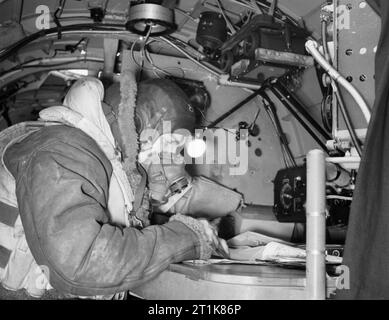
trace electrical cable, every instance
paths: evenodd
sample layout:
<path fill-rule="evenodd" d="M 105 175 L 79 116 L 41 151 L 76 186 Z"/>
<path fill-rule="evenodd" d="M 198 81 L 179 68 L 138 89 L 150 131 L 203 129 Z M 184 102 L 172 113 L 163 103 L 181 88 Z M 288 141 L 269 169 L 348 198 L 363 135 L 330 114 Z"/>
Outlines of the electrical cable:
<path fill-rule="evenodd" d="M 254 126 L 259 116 L 260 112 L 260 108 L 258 106 L 258 109 L 254 118 L 254 119 L 248 127 L 250 129 L 252 129 Z"/>
<path fill-rule="evenodd" d="M 305 45 L 306 49 L 312 56 L 323 68 L 328 74 L 331 78 L 345 88 L 353 98 L 361 110 L 364 116 L 367 123 L 369 123 L 371 116 L 371 112 L 369 108 L 361 95 L 351 83 L 346 80 L 333 66 L 331 66 L 318 50 L 318 45 L 316 41 L 312 40 L 308 40 Z"/>
<path fill-rule="evenodd" d="M 208 129 L 220 129 L 225 131 L 230 134 L 235 135 L 236 135 L 236 132 L 230 130 L 226 128 L 217 126 L 208 126 L 204 125 L 206 126 L 200 126 L 199 128 L 207 130 Z"/>
<path fill-rule="evenodd" d="M 356 132 L 352 124 L 346 107 L 338 87 L 335 81 L 331 77 L 331 84 L 332 88 L 337 100 L 341 112 L 350 135 L 350 137 L 360 157 L 362 156 L 362 148 L 357 136 Z M 324 18 L 321 23 L 322 38 L 323 46 L 324 56 L 328 63 L 331 64 L 331 59 L 328 48 L 327 37 L 327 22 Z"/>
<path fill-rule="evenodd" d="M 280 137 L 281 151 L 282 152 L 285 165 L 287 168 L 291 167 L 296 166 L 296 163 L 292 154 L 288 146 L 284 144 L 285 140 L 285 139 L 281 137 L 285 135 L 284 134 L 279 132 L 279 128 L 277 126 L 277 120 L 275 120 L 276 115 L 272 115 L 273 110 L 270 113 L 270 107 L 266 107 L 266 103 L 264 99 L 263 98 L 262 102 L 265 107 L 265 109 L 274 127 L 277 135 Z M 258 106 L 258 109 L 254 118 L 254 119 L 248 127 L 248 130 L 252 129 L 256 122 L 259 116 L 260 112 L 260 108 Z"/>
<path fill-rule="evenodd" d="M 19 71 L 24 69 L 35 68 L 47 68 L 58 67 L 67 65 L 79 62 L 97 62 L 102 63 L 103 59 L 88 57 L 89 58 L 80 57 L 78 58 L 74 58 L 71 60 L 65 61 L 60 63 L 50 64 L 42 64 L 26 65 L 22 64 L 17 66 L 6 72 L 6 74 L 10 73 L 11 72 Z M 49 60 L 51 59 L 43 58 L 39 58 L 29 62 L 27 63 Z M 0 74 L 0 81 L 1 79 L 4 74 Z"/>
<path fill-rule="evenodd" d="M 18 24 L 21 25 L 22 20 L 23 16 L 24 0 L 21 0 L 20 3 L 19 13 L 18 18 Z"/>
<path fill-rule="evenodd" d="M 65 4 L 66 4 L 66 0 L 59 0 L 59 5 L 54 13 L 53 18 L 54 21 L 58 29 L 58 39 L 61 39 L 62 37 L 62 26 L 59 19 L 61 16 L 63 12 Z"/>
<path fill-rule="evenodd" d="M 352 141 L 356 149 L 359 156 L 362 157 L 362 149 L 356 133 L 354 128 L 351 122 L 347 109 L 345 105 L 342 97 L 339 91 L 339 89 L 334 81 L 332 81 L 333 92 L 334 92 L 339 105 L 339 108 L 341 112 L 350 135 Z"/>
<path fill-rule="evenodd" d="M 24 38 L 20 40 L 8 47 L 4 49 L 0 52 L 0 63 L 15 53 L 20 49 L 32 42 L 38 39 L 49 35 L 58 33 L 58 27 L 47 29 L 43 29 Z M 63 34 L 66 31 L 101 31 L 110 32 L 121 31 L 125 31 L 124 25 L 114 24 L 76 24 L 72 25 L 62 26 L 61 30 Z"/>
<path fill-rule="evenodd" d="M 133 42 L 130 49 L 130 56 L 133 62 L 141 69 L 143 69 L 148 71 L 152 71 L 155 69 L 151 68 L 148 68 L 141 64 L 137 61 L 134 55 L 134 50 L 135 46 L 139 40 L 139 39 Z M 142 56 L 141 57 L 142 59 Z"/>
<path fill-rule="evenodd" d="M 326 95 L 327 91 L 326 93 L 327 87 L 324 85 L 323 80 L 323 70 L 319 64 L 318 65 L 317 61 L 314 61 L 314 64 L 316 76 L 323 96 Z"/>
<path fill-rule="evenodd" d="M 282 103 L 286 103 L 294 109 L 298 111 L 298 112 L 324 139 L 329 140 L 331 139 L 331 135 L 325 130 L 322 127 L 313 117 L 307 110 L 307 108 L 294 93 L 289 90 L 285 82 L 281 79 L 274 78 L 273 85 L 272 89 L 276 89 L 280 93 L 283 98 Z"/>
<path fill-rule="evenodd" d="M 318 136 L 312 129 L 312 125 L 308 125 L 300 115 L 300 111 L 296 111 L 292 104 L 288 102 L 288 100 L 273 86 L 268 88 L 270 89 L 270 90 L 275 96 L 285 107 L 299 122 L 302 126 L 311 136 L 317 143 L 320 147 L 328 153 L 328 150 L 326 145 Z"/>
<path fill-rule="evenodd" d="M 22 39 L 14 44 L 4 49 L 0 53 L 0 63 L 15 53 L 20 49 L 32 42 L 42 37 L 51 35 L 52 34 L 57 34 L 59 28 L 55 27 L 50 29 L 43 29 Z M 62 26 L 62 33 L 69 31 L 90 31 L 94 33 L 103 32 L 119 32 L 130 33 L 125 30 L 124 25 L 114 24 L 78 24 L 74 25 Z M 185 50 L 181 48 L 166 37 L 160 37 L 156 40 L 167 43 L 185 56 L 193 62 L 213 75 L 219 77 L 222 73 L 215 70 L 201 62 L 197 60 L 192 56 Z"/>
<path fill-rule="evenodd" d="M 146 35 L 143 39 L 143 37 L 139 38 L 143 40 L 141 44 L 140 51 L 139 51 L 141 58 L 141 70 L 139 74 L 139 79 L 143 78 L 142 77 L 142 72 L 144 68 L 144 60 L 146 55 L 145 52 L 145 47 L 150 36 L 152 29 L 153 28 L 149 25 L 147 25 L 146 28 Z"/>
<path fill-rule="evenodd" d="M 74 53 L 78 48 L 83 41 L 87 42 L 87 38 L 83 37 L 74 45 L 70 45 L 65 47 L 65 49 L 55 49 L 52 58 L 56 57 L 59 51 L 60 52 L 67 52 Z"/>
<path fill-rule="evenodd" d="M 190 60 L 201 67 L 202 68 L 206 70 L 213 75 L 219 77 L 221 74 L 214 70 L 197 60 L 184 50 L 165 37 L 164 36 L 160 36 L 159 39 L 168 44 L 184 55 Z"/>
<path fill-rule="evenodd" d="M 153 72 L 156 76 L 161 77 L 157 74 L 157 70 L 166 76 L 170 77 L 173 75 L 166 70 L 178 70 L 182 72 L 182 73 L 181 77 L 184 78 L 185 76 L 185 72 L 182 68 L 178 67 L 164 67 L 163 69 L 159 67 L 156 65 L 155 64 L 151 56 L 149 50 L 148 52 L 147 47 L 146 45 L 145 52 L 145 56 L 148 63 L 155 69 Z M 154 41 L 156 40 L 151 40 L 149 43 L 149 44 Z"/>
<path fill-rule="evenodd" d="M 276 20 L 277 20 L 282 23 L 285 23 L 285 18 L 289 20 L 293 25 L 298 26 L 299 26 L 298 22 L 287 14 L 280 10 L 277 6 L 274 8 L 274 12 L 271 12 L 271 5 L 267 5 L 263 3 L 260 1 L 256 1 L 258 5 L 262 5 L 263 8 L 266 8 L 267 12 L 264 14 L 270 15 Z M 278 1 L 276 0 L 271 0 L 274 1 Z"/>
<path fill-rule="evenodd" d="M 265 109 L 269 116 L 277 134 L 280 140 L 281 148 L 285 150 L 284 151 L 291 164 L 292 168 L 293 167 L 297 166 L 296 162 L 288 144 L 285 133 L 283 132 L 281 124 L 278 117 L 276 113 L 275 107 L 270 100 L 266 93 L 262 93 L 263 100 L 263 104 Z"/>
<path fill-rule="evenodd" d="M 332 131 L 332 124 L 327 117 L 325 108 L 326 106 L 326 102 L 328 98 L 331 94 L 331 87 L 327 85 L 327 89 L 323 83 L 323 79 L 321 76 L 325 74 L 320 75 L 318 63 L 315 60 L 315 66 L 316 72 L 318 79 L 319 84 L 323 95 L 323 99 L 321 107 L 321 115 L 323 124 L 326 130 L 330 132 Z M 327 25 L 325 20 L 324 19 L 321 23 L 321 29 L 323 45 L 324 56 L 328 62 L 331 62 L 331 57 L 329 53 L 327 42 Z"/>
<path fill-rule="evenodd" d="M 273 126 L 276 132 L 276 133 L 280 140 L 280 143 L 281 151 L 285 165 L 285 167 L 290 168 L 290 165 L 287 159 L 287 153 L 286 153 L 284 144 L 280 134 L 278 131 L 276 123 L 270 111 L 266 108 L 266 111 Z"/>
<path fill-rule="evenodd" d="M 323 46 L 324 56 L 327 61 L 331 64 L 332 64 L 331 57 L 329 51 L 327 40 L 327 22 L 324 18 L 321 22 L 321 30 Z"/>
<path fill-rule="evenodd" d="M 239 0 L 227 0 L 230 2 L 240 5 L 253 11 L 253 12 L 257 12 L 258 8 L 260 9 L 262 14 L 269 14 L 270 6 L 270 5 L 265 3 L 261 1 L 256 1 L 252 0 L 248 1 L 243 0 L 237 1 Z M 297 20 L 288 14 L 286 13 L 278 7 L 276 7 L 275 10 L 274 14 L 274 18 L 280 22 L 284 22 L 283 18 L 287 18 L 292 24 L 298 27 L 302 26 L 301 25 Z M 250 2 L 255 2 L 257 6 L 255 6 Z M 264 9 L 266 9 L 266 13 L 265 11 Z"/>
<path fill-rule="evenodd" d="M 326 130 L 330 132 L 332 131 L 332 124 L 331 119 L 327 116 L 327 112 L 326 108 L 328 100 L 328 99 L 332 97 L 332 96 L 329 89 L 328 92 L 323 97 L 320 108 L 320 111 L 323 125 Z M 329 102 L 332 103 L 332 101 Z"/>
<path fill-rule="evenodd" d="M 185 76 L 185 72 L 181 69 L 183 68 L 175 67 L 167 68 L 163 69 L 155 65 L 152 59 L 148 50 L 147 49 L 147 45 L 154 41 L 156 41 L 156 39 L 152 39 L 146 44 L 144 48 L 144 52 L 143 57 L 141 53 L 140 56 L 144 62 L 143 58 L 146 58 L 146 60 L 152 67 L 153 68 L 149 68 L 139 63 L 136 59 L 134 54 L 134 50 L 135 46 L 140 39 L 136 39 L 131 46 L 130 51 L 130 55 L 131 59 L 140 69 L 152 72 L 158 77 L 160 78 L 160 76 L 155 72 L 158 71 L 167 76 L 173 76 L 169 72 L 165 71 L 169 69 L 176 70 L 181 70 L 183 74 L 183 76 Z"/>

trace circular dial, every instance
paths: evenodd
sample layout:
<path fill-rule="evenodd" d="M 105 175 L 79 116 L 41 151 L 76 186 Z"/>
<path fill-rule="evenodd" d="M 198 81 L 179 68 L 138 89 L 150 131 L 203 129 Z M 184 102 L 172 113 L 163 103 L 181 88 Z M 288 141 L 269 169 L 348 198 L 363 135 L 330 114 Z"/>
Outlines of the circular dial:
<path fill-rule="evenodd" d="M 287 182 L 283 184 L 283 185 L 280 192 L 280 200 L 284 209 L 287 210 L 292 206 L 293 196 L 292 194 L 293 190 L 289 182 Z"/>

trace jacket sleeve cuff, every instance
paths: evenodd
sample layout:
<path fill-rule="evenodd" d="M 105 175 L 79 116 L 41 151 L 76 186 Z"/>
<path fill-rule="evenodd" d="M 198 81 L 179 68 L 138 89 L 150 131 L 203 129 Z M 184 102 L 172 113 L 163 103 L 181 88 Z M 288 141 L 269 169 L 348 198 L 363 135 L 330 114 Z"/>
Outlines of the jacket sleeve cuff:
<path fill-rule="evenodd" d="M 176 221 L 180 222 L 184 224 L 194 232 L 197 236 L 199 240 L 200 244 L 200 255 L 199 259 L 204 260 L 206 260 L 210 258 L 212 254 L 213 250 L 211 242 L 208 239 L 205 232 L 204 227 L 200 222 L 193 218 L 188 216 L 179 214 L 176 214 L 171 217 L 169 221 Z"/>

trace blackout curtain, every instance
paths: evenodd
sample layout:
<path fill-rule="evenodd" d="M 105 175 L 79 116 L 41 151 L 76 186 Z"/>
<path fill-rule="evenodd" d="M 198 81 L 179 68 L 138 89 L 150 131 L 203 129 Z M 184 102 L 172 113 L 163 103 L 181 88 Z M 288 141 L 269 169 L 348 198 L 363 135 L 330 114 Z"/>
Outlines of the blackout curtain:
<path fill-rule="evenodd" d="M 368 130 L 362 160 L 357 179 L 357 183 L 350 215 L 350 220 L 345 249 L 344 264 L 349 267 L 350 275 L 350 290 L 338 290 L 337 299 L 389 299 L 389 107 L 389 0 L 367 0 L 377 13 L 381 15 L 382 23 L 382 30 L 376 56 L 375 67 L 376 97 L 372 112 L 372 117 Z"/>

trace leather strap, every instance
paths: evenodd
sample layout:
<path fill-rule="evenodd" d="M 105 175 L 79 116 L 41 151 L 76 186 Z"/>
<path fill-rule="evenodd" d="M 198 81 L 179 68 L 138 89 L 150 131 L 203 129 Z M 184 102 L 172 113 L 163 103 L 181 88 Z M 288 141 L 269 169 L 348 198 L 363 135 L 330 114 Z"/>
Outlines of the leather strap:
<path fill-rule="evenodd" d="M 19 215 L 19 209 L 8 205 L 1 201 L 0 202 L 0 223 L 2 223 L 10 227 L 14 227 L 16 221 Z"/>
<path fill-rule="evenodd" d="M 135 216 L 142 204 L 145 190 L 147 181 L 147 174 L 145 170 L 142 165 L 138 164 L 138 166 L 137 166 L 142 178 L 137 188 L 135 193 L 135 197 L 132 211 Z"/>
<path fill-rule="evenodd" d="M 11 255 L 12 251 L 0 245 L 0 268 L 4 269 L 7 265 Z"/>

